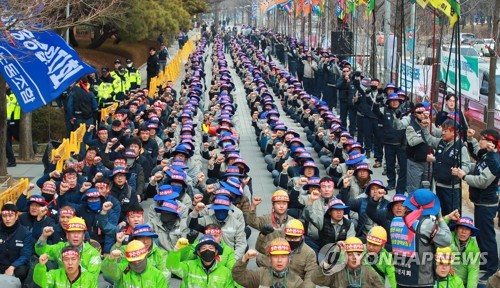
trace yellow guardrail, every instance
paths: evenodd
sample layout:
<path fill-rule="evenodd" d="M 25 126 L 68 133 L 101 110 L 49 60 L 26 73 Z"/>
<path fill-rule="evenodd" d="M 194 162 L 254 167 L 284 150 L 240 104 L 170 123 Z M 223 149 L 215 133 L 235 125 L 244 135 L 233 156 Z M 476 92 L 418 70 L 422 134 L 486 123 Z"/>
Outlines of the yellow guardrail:
<path fill-rule="evenodd" d="M 100 121 L 103 121 L 107 115 L 114 115 L 115 112 L 118 107 L 118 103 L 116 102 L 111 105 L 105 108 L 102 108 L 101 110 Z"/>
<path fill-rule="evenodd" d="M 59 155 L 61 157 L 58 161 L 56 165 L 56 170 L 61 171 L 63 170 L 64 161 L 68 159 L 71 155 L 71 153 L 79 153 L 82 142 L 83 144 L 83 139 L 86 132 L 86 124 L 82 123 L 79 128 L 74 131 L 70 132 L 70 138 L 64 138 L 62 142 L 57 149 L 52 149 L 51 160 L 54 160 L 55 155 Z"/>
<path fill-rule="evenodd" d="M 148 96 L 152 98 L 155 97 L 156 87 L 161 86 L 165 88 L 169 80 L 173 81 L 180 77 L 183 67 L 184 62 L 188 59 L 188 56 L 195 50 L 195 45 L 193 40 L 189 40 L 177 54 L 159 74 L 158 76 L 151 78 L 149 87 L 154 87 L 149 92 Z"/>
<path fill-rule="evenodd" d="M 17 200 L 22 193 L 28 188 L 29 184 L 29 180 L 26 178 L 21 178 L 17 184 L 9 188 L 0 194 L 0 207 L 4 207 L 2 206 L 9 202 L 10 202 L 14 204 L 18 201 Z"/>

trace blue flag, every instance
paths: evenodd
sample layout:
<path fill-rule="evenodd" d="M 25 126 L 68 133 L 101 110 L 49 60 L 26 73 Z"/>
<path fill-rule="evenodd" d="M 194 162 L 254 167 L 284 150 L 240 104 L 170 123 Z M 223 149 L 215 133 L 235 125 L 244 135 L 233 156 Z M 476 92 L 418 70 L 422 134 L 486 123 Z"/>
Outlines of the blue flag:
<path fill-rule="evenodd" d="M 11 30 L 0 36 L 0 71 L 16 96 L 21 107 L 24 112 L 30 112 L 49 103 L 58 97 L 74 82 L 84 75 L 95 72 L 95 69 L 83 62 L 72 48 L 58 35 L 52 31 L 40 31 L 34 32 L 27 30 Z"/>

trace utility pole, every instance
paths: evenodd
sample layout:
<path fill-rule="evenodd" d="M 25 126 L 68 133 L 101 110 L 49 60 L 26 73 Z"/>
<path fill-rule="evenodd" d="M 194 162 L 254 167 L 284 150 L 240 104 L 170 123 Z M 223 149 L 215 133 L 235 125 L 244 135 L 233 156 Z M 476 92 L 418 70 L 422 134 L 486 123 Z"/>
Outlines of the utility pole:
<path fill-rule="evenodd" d="M 383 58 L 384 56 L 384 78 L 386 83 L 390 82 L 392 75 L 390 75 L 390 71 L 391 69 L 390 65 L 392 64 L 391 61 L 388 56 L 389 54 L 389 42 L 390 30 L 391 8 L 391 4 L 389 0 L 384 0 L 384 53 Z"/>
<path fill-rule="evenodd" d="M 489 76 L 488 87 L 488 100 L 487 123 L 487 128 L 494 128 L 495 120 L 495 101 L 496 97 L 495 93 L 496 89 L 496 70 L 498 53 L 489 53 L 493 55 L 490 58 Z M 499 32 L 500 10 L 500 1 L 496 0 L 495 5 L 493 19 L 493 32 L 492 34 L 496 41 L 495 50 L 499 51 L 498 47 L 499 43 Z M 489 52 L 494 52 L 491 48 Z"/>

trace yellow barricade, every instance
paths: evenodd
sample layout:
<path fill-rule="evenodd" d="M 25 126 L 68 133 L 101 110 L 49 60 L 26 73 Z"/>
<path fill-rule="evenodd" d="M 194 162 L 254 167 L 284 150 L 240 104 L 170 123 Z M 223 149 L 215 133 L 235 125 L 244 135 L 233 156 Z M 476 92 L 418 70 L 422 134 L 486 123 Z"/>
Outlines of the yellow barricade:
<path fill-rule="evenodd" d="M 26 178 L 21 178 L 17 184 L 9 188 L 0 194 L 0 207 L 3 207 L 7 202 L 11 202 L 14 204 L 16 203 L 20 195 L 28 188 L 29 184 L 29 180 Z"/>
<path fill-rule="evenodd" d="M 56 170 L 61 171 L 62 171 L 64 161 L 70 157 L 70 146 L 69 139 L 65 138 L 64 138 L 62 142 L 57 149 L 53 149 L 52 151 L 52 155 L 51 159 L 53 160 L 55 156 L 55 155 L 59 155 L 62 158 L 57 162 L 56 166 Z"/>
<path fill-rule="evenodd" d="M 149 85 L 153 88 L 149 91 L 148 96 L 153 99 L 157 90 L 156 88 L 161 84 L 164 89 L 168 81 L 176 81 L 180 76 L 184 65 L 184 61 L 186 61 L 191 53 L 194 51 L 195 47 L 193 40 L 189 40 L 178 53 L 169 63 L 164 69 L 164 70 L 160 72 L 158 76 L 151 78 Z M 103 117 L 101 113 L 101 119 Z"/>
<path fill-rule="evenodd" d="M 116 102 L 111 105 L 105 108 L 102 108 L 101 110 L 100 121 L 103 121 L 106 115 L 114 114 L 113 110 L 116 110 L 118 106 L 118 102 L 117 104 Z"/>

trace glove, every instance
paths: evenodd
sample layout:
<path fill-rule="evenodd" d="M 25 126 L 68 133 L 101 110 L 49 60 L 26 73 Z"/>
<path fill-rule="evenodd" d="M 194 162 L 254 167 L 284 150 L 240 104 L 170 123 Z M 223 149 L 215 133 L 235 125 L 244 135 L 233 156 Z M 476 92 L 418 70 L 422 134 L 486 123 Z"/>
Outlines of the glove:
<path fill-rule="evenodd" d="M 270 234 L 270 233 L 274 232 L 275 229 L 274 228 L 272 224 L 265 224 L 262 228 L 260 232 L 261 234 L 266 235 Z"/>
<path fill-rule="evenodd" d="M 378 103 L 379 103 L 383 102 L 384 98 L 384 96 L 379 94 L 378 96 L 377 94 L 376 101 Z"/>
<path fill-rule="evenodd" d="M 398 109 L 395 113 L 395 117 L 399 119 L 401 118 L 402 112 L 399 110 Z"/>
<path fill-rule="evenodd" d="M 179 240 L 178 238 L 177 244 L 176 242 L 175 248 L 178 250 L 183 248 L 189 245 L 189 243 L 188 239 L 184 238 L 180 238 Z"/>

